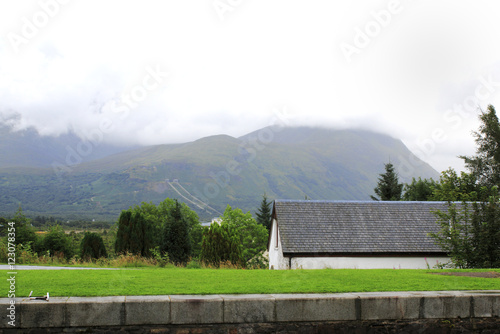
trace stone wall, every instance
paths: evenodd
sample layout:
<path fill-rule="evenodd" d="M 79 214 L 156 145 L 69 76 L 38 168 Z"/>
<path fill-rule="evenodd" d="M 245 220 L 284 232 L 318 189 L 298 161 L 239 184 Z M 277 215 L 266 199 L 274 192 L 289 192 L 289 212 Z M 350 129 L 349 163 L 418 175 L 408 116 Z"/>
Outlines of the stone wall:
<path fill-rule="evenodd" d="M 417 332 L 431 328 L 441 333 L 456 332 L 458 328 L 462 328 L 461 332 L 493 333 L 500 332 L 500 291 L 462 291 L 458 292 L 385 292 L 326 294 L 221 295 L 191 295 L 96 297 L 56 297 L 46 301 L 15 299 L 15 327 L 10 325 L 8 316 L 11 299 L 1 298 L 0 305 L 5 314 L 0 325 L 0 331 L 6 333 L 14 330 L 18 332 L 56 333 L 62 330 L 76 332 L 87 330 L 97 332 L 132 331 L 136 332 L 233 333 L 260 333 L 285 332 L 312 333 L 338 331 L 349 328 L 362 333 L 375 332 L 382 328 L 384 332 Z"/>

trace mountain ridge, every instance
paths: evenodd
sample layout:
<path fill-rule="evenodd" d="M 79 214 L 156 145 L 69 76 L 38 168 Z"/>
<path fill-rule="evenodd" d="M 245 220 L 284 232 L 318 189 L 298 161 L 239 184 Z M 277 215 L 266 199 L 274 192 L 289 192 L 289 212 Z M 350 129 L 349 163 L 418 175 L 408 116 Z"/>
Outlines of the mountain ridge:
<path fill-rule="evenodd" d="M 249 212 L 257 208 L 264 193 L 270 198 L 294 199 L 359 200 L 369 200 L 380 174 L 384 169 L 384 163 L 412 154 L 402 141 L 383 134 L 365 130 L 353 129 L 339 130 L 309 127 L 294 127 L 280 128 L 266 127 L 237 138 L 226 135 L 214 135 L 185 143 L 148 146 L 119 152 L 70 166 L 61 173 L 49 172 L 52 167 L 30 169 L 23 166 L 23 172 L 16 173 L 15 169 L 0 168 L 0 186 L 4 192 L 0 197 L 0 215 L 15 212 L 20 202 L 26 212 L 48 215 L 85 216 L 94 219 L 116 219 L 120 211 L 143 201 L 159 202 L 167 197 L 178 198 L 194 208 L 202 218 L 207 220 L 224 210 L 227 204 Z M 411 177 L 436 178 L 440 175 L 427 164 L 422 162 L 421 166 L 416 166 L 413 174 L 400 178 L 404 182 L 411 182 Z"/>
<path fill-rule="evenodd" d="M 32 127 L 22 130 L 14 131 L 8 126 L 0 124 L 0 168 L 13 167 L 46 168 L 52 167 L 55 162 L 66 163 L 68 153 L 78 151 L 79 146 L 86 142 L 92 143 L 89 154 L 80 154 L 81 158 L 86 161 L 96 160 L 116 153 L 121 152 L 135 148 L 135 146 L 121 146 L 108 144 L 101 142 L 97 143 L 86 141 L 78 136 L 74 132 L 70 132 L 56 136 L 46 136 L 40 135 L 36 129 Z"/>

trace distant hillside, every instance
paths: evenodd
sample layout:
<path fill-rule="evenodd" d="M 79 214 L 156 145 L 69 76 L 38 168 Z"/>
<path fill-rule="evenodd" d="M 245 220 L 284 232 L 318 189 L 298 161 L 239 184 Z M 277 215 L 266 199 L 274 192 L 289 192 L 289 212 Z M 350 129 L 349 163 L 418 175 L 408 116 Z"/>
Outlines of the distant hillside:
<path fill-rule="evenodd" d="M 207 220 L 220 214 L 228 204 L 252 212 L 257 208 L 265 191 L 270 199 L 279 198 L 284 199 L 369 200 L 377 181 L 378 175 L 384 171 L 384 163 L 391 161 L 397 166 L 399 157 L 407 157 L 412 154 L 401 141 L 382 134 L 361 130 L 332 130 L 317 128 L 300 127 L 296 128 L 265 128 L 238 138 L 222 135 L 208 137 L 184 144 L 150 146 L 115 154 L 73 166 L 70 172 L 57 175 L 52 170 L 34 170 L 0 169 L 0 215 L 15 211 L 21 201 L 25 212 L 70 217 L 85 217 L 99 219 L 116 219 L 120 211 L 143 201 L 159 202 L 167 197 L 178 198 L 188 204 L 199 213 L 200 217 Z M 409 182 L 411 177 L 438 178 L 438 173 L 427 164 L 423 163 L 407 178 L 400 178 L 404 182 Z"/>
<path fill-rule="evenodd" d="M 26 167 L 30 168 L 45 167 L 49 168 L 55 162 L 67 164 L 66 160 L 70 154 L 69 165 L 79 161 L 70 155 L 80 150 L 84 154 L 78 154 L 82 161 L 90 161 L 98 159 L 127 150 L 132 148 L 109 145 L 98 141 L 94 143 L 89 142 L 86 143 L 73 133 L 63 134 L 58 137 L 48 136 L 41 136 L 35 129 L 31 128 L 26 130 L 13 132 L 10 128 L 4 125 L 0 124 L 0 168 L 11 167 Z"/>

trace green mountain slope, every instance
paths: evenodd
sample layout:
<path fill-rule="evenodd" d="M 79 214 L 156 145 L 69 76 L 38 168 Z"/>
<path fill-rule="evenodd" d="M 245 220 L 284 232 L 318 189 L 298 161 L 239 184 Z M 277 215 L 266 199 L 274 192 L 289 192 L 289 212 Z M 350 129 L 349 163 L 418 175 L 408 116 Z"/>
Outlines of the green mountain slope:
<path fill-rule="evenodd" d="M 265 128 L 239 138 L 222 135 L 208 137 L 184 144 L 149 146 L 112 155 L 96 160 L 72 166 L 70 172 L 57 174 L 50 170 L 23 171 L 0 169 L 0 215 L 13 213 L 21 202 L 26 213 L 62 216 L 70 218 L 85 216 L 90 219 L 116 219 L 120 211 L 143 201 L 159 202 L 167 197 L 179 198 L 197 211 L 202 219 L 209 219 L 223 212 L 227 204 L 248 211 L 257 209 L 264 191 L 271 198 L 294 199 L 369 200 L 377 181 L 378 175 L 384 171 L 383 164 L 391 160 L 397 167 L 399 157 L 407 158 L 411 154 L 402 142 L 385 135 L 361 130 L 335 130 L 301 127 L 297 128 Z M 404 182 L 409 182 L 411 177 L 438 178 L 438 173 L 422 161 L 413 174 L 400 179 Z"/>

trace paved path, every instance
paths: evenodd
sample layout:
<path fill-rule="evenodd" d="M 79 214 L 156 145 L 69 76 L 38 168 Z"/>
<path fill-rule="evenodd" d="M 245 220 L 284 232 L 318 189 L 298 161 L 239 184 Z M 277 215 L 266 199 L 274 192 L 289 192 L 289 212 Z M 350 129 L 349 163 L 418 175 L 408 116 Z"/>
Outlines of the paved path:
<path fill-rule="evenodd" d="M 0 270 L 8 270 L 13 271 L 11 270 L 78 270 L 117 270 L 120 268 L 102 268 L 82 267 L 73 267 L 51 266 L 43 266 L 21 265 L 14 265 L 13 269 L 8 265 L 0 265 Z"/>

